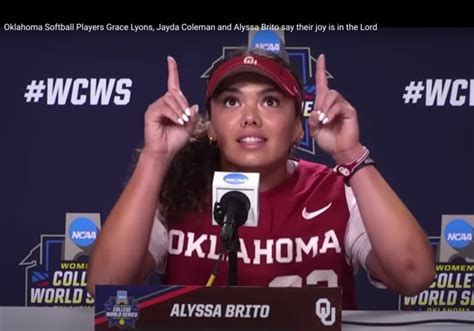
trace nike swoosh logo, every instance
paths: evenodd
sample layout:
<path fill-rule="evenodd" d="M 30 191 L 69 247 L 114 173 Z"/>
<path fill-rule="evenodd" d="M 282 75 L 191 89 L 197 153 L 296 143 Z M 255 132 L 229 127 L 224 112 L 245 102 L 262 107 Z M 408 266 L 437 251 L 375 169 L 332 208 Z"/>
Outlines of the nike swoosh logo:
<path fill-rule="evenodd" d="M 331 207 L 332 203 L 331 201 L 328 205 L 322 208 L 312 212 L 307 212 L 306 207 L 303 209 L 302 214 L 303 218 L 307 220 L 313 219 L 314 218 L 325 212 L 325 211 Z"/>

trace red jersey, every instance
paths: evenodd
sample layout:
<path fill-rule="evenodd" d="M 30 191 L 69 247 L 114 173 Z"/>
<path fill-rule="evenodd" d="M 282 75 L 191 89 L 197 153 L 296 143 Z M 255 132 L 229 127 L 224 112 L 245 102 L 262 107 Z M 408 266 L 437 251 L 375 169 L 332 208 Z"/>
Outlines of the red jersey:
<path fill-rule="evenodd" d="M 353 276 L 360 264 L 365 267 L 365 260 L 371 248 L 355 199 L 350 188 L 345 185 L 343 179 L 326 166 L 306 161 L 300 160 L 293 174 L 284 182 L 277 187 L 259 194 L 260 213 L 257 227 L 239 227 L 238 232 L 240 239 L 241 250 L 238 254 L 238 286 L 318 286 L 343 287 L 343 309 L 355 309 L 354 286 Z M 220 227 L 212 224 L 211 209 L 204 213 L 188 215 L 184 219 L 163 224 L 159 219 L 155 220 L 149 247 L 150 253 L 154 256 L 158 269 L 163 273 L 162 280 L 164 284 L 189 285 L 205 285 L 215 266 L 221 246 L 220 237 Z M 224 260 L 214 285 L 228 285 L 228 261 Z"/>

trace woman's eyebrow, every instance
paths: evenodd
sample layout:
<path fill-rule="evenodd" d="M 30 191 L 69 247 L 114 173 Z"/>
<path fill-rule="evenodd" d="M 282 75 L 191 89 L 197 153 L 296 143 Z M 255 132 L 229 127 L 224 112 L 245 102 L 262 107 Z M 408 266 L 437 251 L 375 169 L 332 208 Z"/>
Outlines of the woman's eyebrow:
<path fill-rule="evenodd" d="M 256 93 L 260 95 L 265 94 L 271 92 L 275 92 L 282 93 L 282 92 L 279 88 L 275 87 L 267 87 L 269 88 L 265 88 L 257 92 L 259 93 Z M 241 89 L 234 87 L 230 86 L 222 89 L 219 94 L 226 92 L 237 93 L 243 94 L 242 93 Z"/>
<path fill-rule="evenodd" d="M 240 89 L 234 87 L 228 86 L 230 87 L 226 87 L 221 90 L 219 94 L 226 93 L 224 92 L 238 93 L 242 93 Z"/>
<path fill-rule="evenodd" d="M 282 93 L 282 92 L 279 88 L 275 87 L 269 87 L 267 88 L 266 88 L 258 92 L 259 95 L 265 94 L 271 92 L 275 92 Z"/>

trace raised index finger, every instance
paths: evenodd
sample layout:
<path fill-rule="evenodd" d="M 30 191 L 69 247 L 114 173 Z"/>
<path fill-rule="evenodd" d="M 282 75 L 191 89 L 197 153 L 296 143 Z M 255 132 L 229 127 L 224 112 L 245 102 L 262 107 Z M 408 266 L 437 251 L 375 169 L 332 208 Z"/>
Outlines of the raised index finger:
<path fill-rule="evenodd" d="M 315 79 L 316 87 L 316 104 L 318 108 L 318 110 L 321 106 L 322 101 L 325 95 L 328 90 L 328 80 L 326 75 L 326 71 L 325 58 L 324 54 L 321 54 L 317 59 Z"/>
<path fill-rule="evenodd" d="M 180 89 L 179 78 L 178 67 L 176 61 L 173 57 L 169 56 L 168 56 L 167 60 L 168 64 L 168 90 L 170 90 L 174 89 L 178 90 Z"/>

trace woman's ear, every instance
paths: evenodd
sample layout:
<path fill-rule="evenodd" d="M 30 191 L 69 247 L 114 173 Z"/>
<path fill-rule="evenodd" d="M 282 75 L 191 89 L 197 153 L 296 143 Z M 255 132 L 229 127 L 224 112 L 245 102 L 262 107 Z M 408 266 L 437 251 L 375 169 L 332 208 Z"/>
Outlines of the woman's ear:
<path fill-rule="evenodd" d="M 301 139 L 303 138 L 304 134 L 304 132 L 302 124 L 302 120 L 298 117 L 296 120 L 295 125 L 293 138 L 293 142 L 297 144 L 298 144 Z"/>
<path fill-rule="evenodd" d="M 213 141 L 217 140 L 216 138 L 216 134 L 212 124 L 213 123 L 209 122 L 208 127 L 207 133 L 209 140 L 215 140 Z"/>

